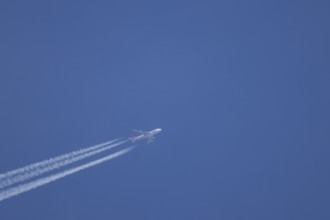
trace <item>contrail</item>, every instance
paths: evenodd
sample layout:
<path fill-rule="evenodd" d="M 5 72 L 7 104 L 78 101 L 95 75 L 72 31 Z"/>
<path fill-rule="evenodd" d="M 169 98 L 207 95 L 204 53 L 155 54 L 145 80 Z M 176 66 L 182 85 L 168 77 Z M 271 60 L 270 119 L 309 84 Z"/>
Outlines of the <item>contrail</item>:
<path fill-rule="evenodd" d="M 3 180 L 0 180 L 0 189 L 7 187 L 19 182 L 22 182 L 31 178 L 39 176 L 44 173 L 49 172 L 55 169 L 58 169 L 62 167 L 89 157 L 100 153 L 115 147 L 123 144 L 127 142 L 127 140 L 123 140 L 123 141 L 118 142 L 93 151 L 87 152 L 87 153 L 76 156 L 71 156 L 71 157 L 67 159 L 63 159 L 59 161 L 51 163 L 52 164 L 41 166 L 43 167 L 38 167 L 34 169 L 8 178 Z"/>
<path fill-rule="evenodd" d="M 52 175 L 47 177 L 41 178 L 37 180 L 15 187 L 11 188 L 0 193 L 0 201 L 2 201 L 11 197 L 16 196 L 20 194 L 39 187 L 67 176 L 83 170 L 97 165 L 125 154 L 131 151 L 134 147 L 133 146 L 119 151 L 97 160 L 88 163 L 80 166 L 63 171 L 57 174 Z"/>
<path fill-rule="evenodd" d="M 5 179 L 15 175 L 31 171 L 32 170 L 39 168 L 43 166 L 47 166 L 53 163 L 55 163 L 62 160 L 68 159 L 75 156 L 97 149 L 115 142 L 119 140 L 120 139 L 116 139 L 114 140 L 108 141 L 100 144 L 89 147 L 75 151 L 65 154 L 52 158 L 39 162 L 25 166 L 21 168 L 16 169 L 11 171 L 9 171 L 3 174 L 0 174 L 0 181 L 3 179 Z"/>

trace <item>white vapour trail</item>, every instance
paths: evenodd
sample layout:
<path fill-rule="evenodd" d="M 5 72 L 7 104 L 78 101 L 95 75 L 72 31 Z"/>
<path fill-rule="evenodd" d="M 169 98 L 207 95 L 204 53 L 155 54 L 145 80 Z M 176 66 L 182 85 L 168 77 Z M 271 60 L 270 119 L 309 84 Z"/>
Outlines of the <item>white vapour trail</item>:
<path fill-rule="evenodd" d="M 20 194 L 39 187 L 41 186 L 60 179 L 72 174 L 97 165 L 125 154 L 131 151 L 134 147 L 133 146 L 128 148 L 127 148 L 114 153 L 102 158 L 85 164 L 80 166 L 63 171 L 57 174 L 52 175 L 47 177 L 41 178 L 37 180 L 15 187 L 9 189 L 2 192 L 0 192 L 0 201 L 2 201 L 11 197 L 16 196 Z"/>
<path fill-rule="evenodd" d="M 123 144 L 127 142 L 127 140 L 123 140 L 123 141 L 118 142 L 89 152 L 73 157 L 55 162 L 46 166 L 40 167 L 30 171 L 17 175 L 8 178 L 3 180 L 0 180 L 0 189 L 7 187 L 19 182 L 22 182 L 31 178 L 39 176 L 47 172 L 49 172 L 55 169 L 58 169 L 62 167 L 73 163 L 84 159 L 89 157 L 100 153 L 115 147 Z"/>
<path fill-rule="evenodd" d="M 2 174 L 0 174 L 0 180 L 8 178 L 15 175 L 23 173 L 28 172 L 41 167 L 51 165 L 49 164 L 55 163 L 62 160 L 68 159 L 75 156 L 97 149 L 115 142 L 119 140 L 120 139 L 117 139 L 113 140 L 96 145 L 78 150 L 65 154 L 55 157 L 39 162 L 22 167 Z"/>

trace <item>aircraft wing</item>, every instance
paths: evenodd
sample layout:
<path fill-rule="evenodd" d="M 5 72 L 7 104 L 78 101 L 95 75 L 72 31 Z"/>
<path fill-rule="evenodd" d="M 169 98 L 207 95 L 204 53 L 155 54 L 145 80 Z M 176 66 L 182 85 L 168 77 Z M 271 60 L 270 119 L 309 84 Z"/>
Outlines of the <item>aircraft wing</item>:
<path fill-rule="evenodd" d="M 149 138 L 148 138 L 147 142 L 148 144 L 154 141 L 155 139 L 155 137 L 151 137 Z"/>
<path fill-rule="evenodd" d="M 132 131 L 136 132 L 143 135 L 146 134 L 148 134 L 148 132 L 142 130 L 132 129 Z"/>

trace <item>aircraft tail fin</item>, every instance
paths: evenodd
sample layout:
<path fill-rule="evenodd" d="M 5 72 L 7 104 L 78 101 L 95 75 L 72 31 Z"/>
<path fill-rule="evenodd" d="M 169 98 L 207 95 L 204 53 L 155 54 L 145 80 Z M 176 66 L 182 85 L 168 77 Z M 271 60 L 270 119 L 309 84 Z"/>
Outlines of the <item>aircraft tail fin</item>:
<path fill-rule="evenodd" d="M 128 137 L 128 139 L 133 143 L 135 143 L 136 140 L 134 136 Z"/>

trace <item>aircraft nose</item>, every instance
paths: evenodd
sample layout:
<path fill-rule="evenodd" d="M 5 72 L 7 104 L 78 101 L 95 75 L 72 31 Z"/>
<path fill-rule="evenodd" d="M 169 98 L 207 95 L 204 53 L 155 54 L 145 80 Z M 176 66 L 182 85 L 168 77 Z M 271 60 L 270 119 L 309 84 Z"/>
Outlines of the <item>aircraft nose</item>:
<path fill-rule="evenodd" d="M 160 128 L 158 128 L 159 133 L 161 131 L 163 130 Z"/>

